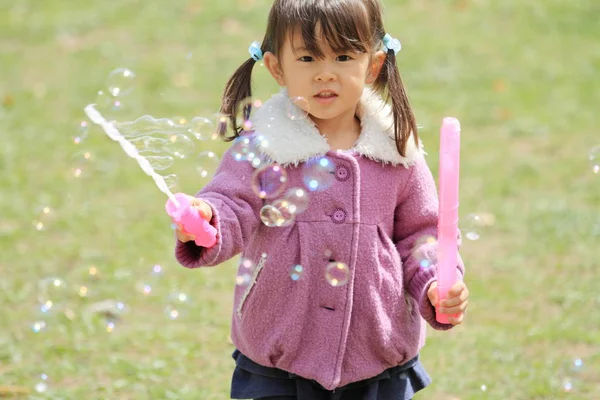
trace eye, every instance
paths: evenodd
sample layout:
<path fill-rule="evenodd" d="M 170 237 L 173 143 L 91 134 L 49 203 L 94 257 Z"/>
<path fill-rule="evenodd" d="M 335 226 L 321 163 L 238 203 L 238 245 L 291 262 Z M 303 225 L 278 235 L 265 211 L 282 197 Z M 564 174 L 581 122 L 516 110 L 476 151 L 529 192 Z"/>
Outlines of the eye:
<path fill-rule="evenodd" d="M 304 56 L 299 58 L 299 61 L 304 62 L 312 62 L 313 60 L 314 59 L 310 56 Z"/>
<path fill-rule="evenodd" d="M 339 55 L 336 60 L 339 61 L 343 62 L 352 60 L 352 57 L 348 55 Z"/>

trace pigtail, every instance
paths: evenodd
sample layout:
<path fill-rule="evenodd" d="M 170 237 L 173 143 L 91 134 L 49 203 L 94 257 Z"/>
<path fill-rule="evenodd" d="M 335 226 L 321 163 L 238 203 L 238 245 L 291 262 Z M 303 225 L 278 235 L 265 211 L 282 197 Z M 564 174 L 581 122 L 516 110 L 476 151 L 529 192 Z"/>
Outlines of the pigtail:
<path fill-rule="evenodd" d="M 227 137 L 226 134 L 227 133 L 226 124 L 219 124 L 218 133 L 226 141 L 231 141 L 238 137 L 242 129 L 238 124 L 237 117 L 241 111 L 245 120 L 249 119 L 251 111 L 251 102 L 244 103 L 244 100 L 251 98 L 252 93 L 251 80 L 253 68 L 256 62 L 252 57 L 236 70 L 227 83 L 222 96 L 222 103 L 220 113 L 229 119 L 234 133 L 232 137 Z M 243 110 L 238 109 L 243 106 Z"/>
<path fill-rule="evenodd" d="M 373 85 L 374 89 L 381 94 L 386 93 L 386 101 L 391 100 L 394 124 L 395 139 L 397 150 L 402 157 L 406 156 L 406 146 L 412 132 L 414 142 L 419 147 L 419 140 L 415 116 L 412 111 L 407 94 L 400 76 L 396 61 L 396 56 L 394 50 L 390 49 L 387 54 L 383 68 L 377 79 Z"/>

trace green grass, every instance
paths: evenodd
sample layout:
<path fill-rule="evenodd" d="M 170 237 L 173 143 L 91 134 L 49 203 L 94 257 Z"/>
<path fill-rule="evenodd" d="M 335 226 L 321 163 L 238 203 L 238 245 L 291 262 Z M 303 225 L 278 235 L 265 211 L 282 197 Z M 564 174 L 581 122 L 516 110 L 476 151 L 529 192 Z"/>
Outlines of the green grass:
<path fill-rule="evenodd" d="M 117 118 L 132 119 L 147 113 L 159 117 L 210 115 L 217 110 L 221 90 L 229 74 L 246 58 L 247 44 L 262 37 L 268 6 L 268 0 L 71 2 L 60 0 L 49 2 L 18 1 L 0 6 L 0 221 L 0 396 L 9 394 L 5 386 L 27 387 L 29 395 L 12 394 L 16 398 L 109 399 L 226 399 L 232 367 L 228 337 L 234 266 L 189 271 L 177 265 L 172 256 L 172 234 L 162 209 L 165 198 L 118 147 L 93 126 L 83 144 L 74 145 L 71 138 L 84 118 L 83 107 L 94 100 L 110 71 L 121 66 L 136 71 L 137 86 Z M 387 0 L 387 30 L 403 42 L 400 67 L 420 124 L 432 169 L 437 174 L 437 132 L 442 116 L 456 115 L 463 125 L 461 214 L 486 213 L 495 216 L 495 223 L 482 230 L 479 241 L 465 241 L 461 252 L 467 264 L 471 303 L 465 324 L 450 332 L 432 332 L 421 358 L 435 381 L 418 399 L 600 399 L 600 294 L 599 290 L 600 176 L 593 174 L 587 158 L 591 148 L 600 145 L 597 108 L 600 103 L 600 46 L 599 3 L 592 0 L 502 1 L 463 0 L 430 2 Z M 70 312 L 50 318 L 46 330 L 35 334 L 30 327 L 39 317 L 35 310 L 39 280 L 49 276 L 59 276 L 69 285 L 65 295 Z M 124 302 L 126 309 L 112 332 L 107 332 L 103 316 L 86 312 L 88 305 L 108 299 Z M 188 294 L 191 300 L 180 320 L 171 321 L 163 314 L 167 296 L 177 290 Z M 580 357 L 584 364 L 571 393 L 564 393 L 559 383 L 566 365 Z M 180 176 L 179 191 L 194 192 L 201 184 L 184 161 L 172 171 Z M 257 97 L 264 99 L 276 89 L 263 69 L 256 69 Z M 70 173 L 80 151 L 92 152 L 82 178 L 74 179 Z M 52 208 L 43 231 L 33 228 L 43 206 Z M 48 374 L 48 390 L 41 395 L 33 390 L 42 372 Z M 152 296 L 142 296 L 135 288 L 141 282 L 152 282 Z M 165 272 L 159 279 L 149 276 L 153 264 L 161 264 Z M 224 145 L 197 143 L 198 149 L 223 151 Z M 99 278 L 90 280 L 89 267 L 96 266 Z M 88 287 L 87 297 L 77 294 L 82 284 Z"/>

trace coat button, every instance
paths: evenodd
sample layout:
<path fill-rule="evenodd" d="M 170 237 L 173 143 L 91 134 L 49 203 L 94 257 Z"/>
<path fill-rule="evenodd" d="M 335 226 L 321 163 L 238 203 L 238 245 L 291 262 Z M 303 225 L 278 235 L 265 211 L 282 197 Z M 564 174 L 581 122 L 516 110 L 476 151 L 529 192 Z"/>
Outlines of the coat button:
<path fill-rule="evenodd" d="M 331 216 L 333 222 L 339 224 L 343 223 L 345 221 L 346 217 L 346 212 L 342 209 L 337 208 L 339 209 L 335 209 Z"/>
<path fill-rule="evenodd" d="M 335 176 L 338 181 L 345 181 L 349 179 L 350 177 L 350 173 L 349 168 L 343 165 L 337 165 L 335 171 Z"/>

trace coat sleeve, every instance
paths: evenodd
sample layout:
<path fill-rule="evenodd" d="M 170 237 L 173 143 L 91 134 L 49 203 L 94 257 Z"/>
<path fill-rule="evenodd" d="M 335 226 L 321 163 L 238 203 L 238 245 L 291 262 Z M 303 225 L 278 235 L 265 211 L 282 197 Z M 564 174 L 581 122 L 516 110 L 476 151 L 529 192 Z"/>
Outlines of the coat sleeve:
<path fill-rule="evenodd" d="M 435 318 L 435 309 L 431 304 L 427 295 L 427 291 L 432 282 L 436 280 L 436 270 L 435 265 L 437 245 L 436 240 L 425 240 L 430 237 L 437 238 L 437 228 L 439 208 L 436 186 L 431 172 L 424 158 L 420 158 L 412 167 L 405 187 L 400 194 L 395 211 L 394 228 L 394 242 L 403 263 L 404 286 L 408 292 L 418 303 L 421 315 L 434 329 L 441 330 L 451 329 L 452 325 L 438 323 Z M 458 254 L 457 279 L 462 280 L 464 275 L 464 266 L 460 256 Z M 433 261 L 430 266 L 427 261 Z"/>
<path fill-rule="evenodd" d="M 211 207 L 213 215 L 210 224 L 217 229 L 216 243 L 212 248 L 206 248 L 198 246 L 192 241 L 184 243 L 176 240 L 175 256 L 179 263 L 188 268 L 219 265 L 241 252 L 260 225 L 260 211 L 264 203 L 254 192 L 251 187 L 252 177 L 255 170 L 249 162 L 235 160 L 229 149 L 224 155 L 211 182 L 195 196 L 204 201 Z"/>

